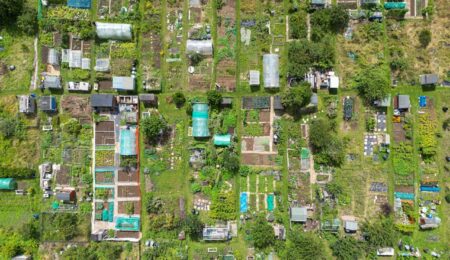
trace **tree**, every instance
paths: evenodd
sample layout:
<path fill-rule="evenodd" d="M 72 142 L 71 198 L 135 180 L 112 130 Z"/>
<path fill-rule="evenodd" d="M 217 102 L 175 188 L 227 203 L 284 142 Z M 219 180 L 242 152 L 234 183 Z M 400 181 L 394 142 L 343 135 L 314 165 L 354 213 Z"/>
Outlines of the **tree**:
<path fill-rule="evenodd" d="M 147 193 L 144 198 L 144 205 L 146 210 L 148 214 L 156 214 L 160 213 L 164 205 L 163 201 L 158 197 L 154 197 L 152 193 Z"/>
<path fill-rule="evenodd" d="M 200 219 L 198 215 L 190 214 L 186 217 L 184 225 L 186 230 L 186 232 L 191 238 L 196 240 L 197 239 L 201 236 L 203 228 L 204 228 L 204 224 Z"/>
<path fill-rule="evenodd" d="M 352 237 L 346 236 L 345 237 L 338 239 L 335 243 L 331 245 L 331 248 L 333 252 L 333 254 L 337 259 L 342 260 L 347 260 L 360 259 L 363 252 L 362 244 Z"/>
<path fill-rule="evenodd" d="M 387 72 L 381 67 L 373 67 L 369 68 L 366 68 L 356 75 L 354 82 L 360 96 L 368 103 L 372 104 L 376 100 L 382 99 L 386 97 L 388 93 L 390 85 L 389 80 L 389 76 Z"/>
<path fill-rule="evenodd" d="M 348 24 L 350 18 L 349 13 L 347 10 L 340 5 L 331 5 L 333 6 L 329 9 L 330 11 L 330 23 L 329 25 L 332 31 L 336 33 L 340 32 L 346 28 Z"/>
<path fill-rule="evenodd" d="M 341 165 L 344 161 L 345 157 L 345 145 L 342 139 L 338 137 L 334 131 L 333 126 L 329 121 L 321 118 L 312 121 L 310 128 L 310 142 L 316 155 L 315 160 L 317 163 L 321 164 L 337 166 Z"/>
<path fill-rule="evenodd" d="M 307 84 L 302 84 L 299 86 L 293 87 L 288 89 L 288 90 L 281 94 L 281 101 L 284 107 L 293 112 L 298 113 L 298 111 L 309 104 L 311 99 L 312 93 L 309 83 L 305 83 Z"/>
<path fill-rule="evenodd" d="M 165 120 L 160 116 L 156 115 L 152 115 L 152 116 L 145 117 L 141 122 L 141 127 L 145 137 L 146 137 L 147 141 L 153 143 L 157 141 L 158 137 L 160 137 L 164 132 L 167 128 L 167 124 Z"/>
<path fill-rule="evenodd" d="M 235 151 L 228 149 L 223 152 L 223 167 L 229 171 L 231 173 L 236 173 L 239 171 L 240 165 L 240 160 L 238 155 Z"/>
<path fill-rule="evenodd" d="M 183 93 L 181 92 L 177 92 L 172 95 L 172 99 L 175 104 L 177 107 L 178 108 L 182 107 L 185 104 L 186 100 L 186 99 Z"/>
<path fill-rule="evenodd" d="M 322 260 L 331 259 L 331 255 L 328 248 L 320 238 L 316 234 L 308 232 L 307 233 L 300 230 L 296 230 L 296 231 L 288 233 L 288 240 L 286 244 L 285 257 L 282 259 L 309 259 Z"/>
<path fill-rule="evenodd" d="M 275 236 L 273 227 L 268 223 L 264 217 L 264 216 L 259 215 L 251 225 L 250 229 L 250 233 L 255 247 L 259 249 L 264 249 L 273 245 L 274 245 L 275 241 Z"/>
<path fill-rule="evenodd" d="M 78 136 L 79 132 L 80 132 L 82 127 L 80 123 L 75 119 L 73 118 L 68 121 L 68 122 L 64 124 L 63 129 L 70 134 L 74 136 Z"/>
<path fill-rule="evenodd" d="M 37 18 L 37 13 L 35 9 L 29 8 L 25 8 L 22 14 L 18 17 L 17 21 L 17 25 L 19 29 L 23 32 L 28 35 L 34 35 L 37 31 L 38 27 Z"/>
<path fill-rule="evenodd" d="M 0 0 L 0 25 L 6 25 L 6 24 L 15 22 L 17 17 L 18 17 L 23 9 L 24 5 L 24 0 Z"/>
<path fill-rule="evenodd" d="M 419 41 L 422 47 L 425 48 L 428 46 L 431 41 L 432 36 L 431 31 L 427 29 L 424 29 L 420 31 L 419 36 Z"/>
<path fill-rule="evenodd" d="M 381 217 L 376 219 L 371 221 L 372 222 L 367 221 L 362 224 L 362 229 L 365 239 L 370 247 L 375 248 L 393 246 L 396 239 L 396 234 L 393 220 L 391 218 Z"/>
<path fill-rule="evenodd" d="M 207 92 L 207 98 L 209 105 L 213 108 L 219 108 L 222 98 L 222 94 L 216 90 L 211 90 Z"/>

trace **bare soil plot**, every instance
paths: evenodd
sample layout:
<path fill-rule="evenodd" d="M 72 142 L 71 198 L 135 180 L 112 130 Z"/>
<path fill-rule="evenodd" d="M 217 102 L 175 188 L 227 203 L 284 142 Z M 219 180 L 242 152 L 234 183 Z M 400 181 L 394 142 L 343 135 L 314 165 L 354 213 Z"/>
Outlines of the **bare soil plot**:
<path fill-rule="evenodd" d="M 71 177 L 69 172 L 70 168 L 66 166 L 62 166 L 56 175 L 56 185 L 61 186 L 66 186 L 70 184 L 70 181 Z"/>
<path fill-rule="evenodd" d="M 401 123 L 393 123 L 393 127 L 394 141 L 397 143 L 406 141 L 406 134 L 403 128 L 403 124 Z"/>
<path fill-rule="evenodd" d="M 140 232 L 134 231 L 116 231 L 115 238 L 134 238 L 138 239 L 140 236 Z"/>
<path fill-rule="evenodd" d="M 118 173 L 118 181 L 121 182 L 138 182 L 139 180 L 139 176 L 137 172 L 138 171 L 128 171 L 130 172 L 123 170 L 119 170 Z"/>
<path fill-rule="evenodd" d="M 98 145 L 114 145 L 115 143 L 115 136 L 114 132 L 96 132 L 95 137 L 95 144 Z"/>
<path fill-rule="evenodd" d="M 96 123 L 96 132 L 102 132 L 104 131 L 109 132 L 113 132 L 114 130 L 114 122 L 112 121 L 104 121 Z"/>
<path fill-rule="evenodd" d="M 117 186 L 118 192 L 118 197 L 139 197 L 140 195 L 140 191 L 139 186 Z"/>
<path fill-rule="evenodd" d="M 89 98 L 84 96 L 64 95 L 61 99 L 61 106 L 64 113 L 66 113 L 70 114 L 70 116 L 74 118 L 81 119 L 84 123 L 88 123 L 87 121 L 91 122 L 92 120 L 92 110 L 89 102 Z"/>
<path fill-rule="evenodd" d="M 276 154 L 266 154 L 248 153 L 244 153 L 246 154 L 242 154 L 242 163 L 246 165 L 265 166 L 275 166 L 276 164 Z"/>
<path fill-rule="evenodd" d="M 95 177 L 96 183 L 102 184 L 107 183 L 114 183 L 114 179 L 113 172 L 95 172 Z"/>

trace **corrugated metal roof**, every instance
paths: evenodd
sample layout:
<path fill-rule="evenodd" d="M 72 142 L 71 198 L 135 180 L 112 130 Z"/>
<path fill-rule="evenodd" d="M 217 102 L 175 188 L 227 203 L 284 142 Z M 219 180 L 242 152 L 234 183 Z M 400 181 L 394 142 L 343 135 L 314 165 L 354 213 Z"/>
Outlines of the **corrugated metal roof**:
<path fill-rule="evenodd" d="M 120 90 L 134 90 L 135 88 L 135 79 L 132 77 L 113 77 L 113 89 Z"/>

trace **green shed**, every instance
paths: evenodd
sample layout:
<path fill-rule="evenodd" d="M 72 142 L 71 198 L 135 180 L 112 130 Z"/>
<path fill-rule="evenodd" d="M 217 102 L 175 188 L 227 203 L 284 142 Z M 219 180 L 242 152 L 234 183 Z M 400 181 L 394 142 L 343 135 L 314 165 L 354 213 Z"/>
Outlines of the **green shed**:
<path fill-rule="evenodd" d="M 386 10 L 395 9 L 405 9 L 406 5 L 406 3 L 404 2 L 386 2 L 384 3 L 384 7 Z"/>
<path fill-rule="evenodd" d="M 15 190 L 17 187 L 17 182 L 12 178 L 0 178 L 0 190 Z"/>
<path fill-rule="evenodd" d="M 231 136 L 230 134 L 227 134 L 223 135 L 214 135 L 214 145 L 219 146 L 230 146 L 231 144 Z"/>

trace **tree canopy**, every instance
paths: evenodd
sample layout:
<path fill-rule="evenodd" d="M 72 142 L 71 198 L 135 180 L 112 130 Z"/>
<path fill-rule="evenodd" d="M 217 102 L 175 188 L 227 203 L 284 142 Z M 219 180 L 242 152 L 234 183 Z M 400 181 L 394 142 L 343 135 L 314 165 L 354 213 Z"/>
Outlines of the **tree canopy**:
<path fill-rule="evenodd" d="M 390 87 L 389 76 L 384 68 L 377 66 L 379 67 L 375 67 L 367 68 L 363 70 L 355 76 L 354 82 L 359 94 L 365 101 L 369 103 L 373 103 L 373 101 L 385 98 L 387 95 Z"/>
<path fill-rule="evenodd" d="M 310 103 L 311 95 L 312 97 L 312 92 L 309 83 L 308 83 L 298 86 L 290 88 L 286 91 L 281 94 L 281 101 L 284 107 L 291 111 L 297 111 L 306 106 Z"/>
<path fill-rule="evenodd" d="M 424 29 L 420 31 L 419 36 L 419 41 L 422 47 L 425 48 L 428 46 L 431 41 L 431 37 L 432 37 L 431 31 L 427 29 Z"/>
<path fill-rule="evenodd" d="M 363 244 L 352 237 L 346 236 L 345 237 L 338 239 L 335 243 L 331 245 L 331 248 L 333 252 L 333 254 L 337 259 L 342 260 L 349 260 L 360 259 L 363 253 Z"/>
<path fill-rule="evenodd" d="M 29 8 L 25 8 L 20 16 L 18 16 L 17 21 L 17 25 L 19 29 L 23 32 L 28 35 L 33 35 L 37 32 L 38 26 L 37 17 L 37 13 L 35 9 Z"/>
<path fill-rule="evenodd" d="M 216 90 L 211 90 L 207 92 L 207 98 L 209 105 L 213 108 L 219 108 L 222 98 L 222 94 Z"/>
<path fill-rule="evenodd" d="M 263 249 L 268 247 L 274 245 L 275 241 L 275 236 L 273 227 L 270 225 L 262 215 L 258 215 L 260 216 L 257 216 L 253 223 L 251 223 L 250 233 L 255 247 L 259 249 Z"/>
<path fill-rule="evenodd" d="M 0 0 L 0 25 L 6 25 L 6 24 L 15 22 L 17 17 L 19 16 L 23 9 L 24 5 L 24 0 Z"/>
<path fill-rule="evenodd" d="M 370 222 L 364 222 L 362 226 L 362 230 L 364 233 L 365 240 L 368 242 L 368 245 L 374 248 L 382 247 L 393 246 L 396 239 L 396 233 L 393 220 L 387 217 L 381 217 Z"/>
<path fill-rule="evenodd" d="M 343 163 L 345 156 L 345 147 L 344 143 L 342 139 L 338 137 L 334 131 L 333 126 L 329 121 L 322 118 L 318 118 L 320 119 L 313 120 L 310 127 L 310 142 L 316 154 L 315 160 L 319 163 L 322 164 L 337 166 L 341 165 Z"/>
<path fill-rule="evenodd" d="M 173 101 L 178 108 L 182 107 L 185 104 L 186 100 L 186 99 L 183 93 L 181 92 L 177 92 L 172 95 L 172 97 Z"/>
<path fill-rule="evenodd" d="M 161 117 L 157 115 L 154 115 L 146 117 L 141 121 L 141 127 L 144 134 L 147 140 L 148 141 L 153 143 L 157 141 L 158 137 L 162 135 L 167 128 L 167 124 L 165 120 Z"/>
<path fill-rule="evenodd" d="M 316 234 L 308 232 L 299 231 L 289 232 L 288 235 L 288 239 L 286 243 L 286 247 L 285 256 L 283 259 L 309 259 L 322 260 L 331 259 L 331 256 L 327 246 Z"/>

